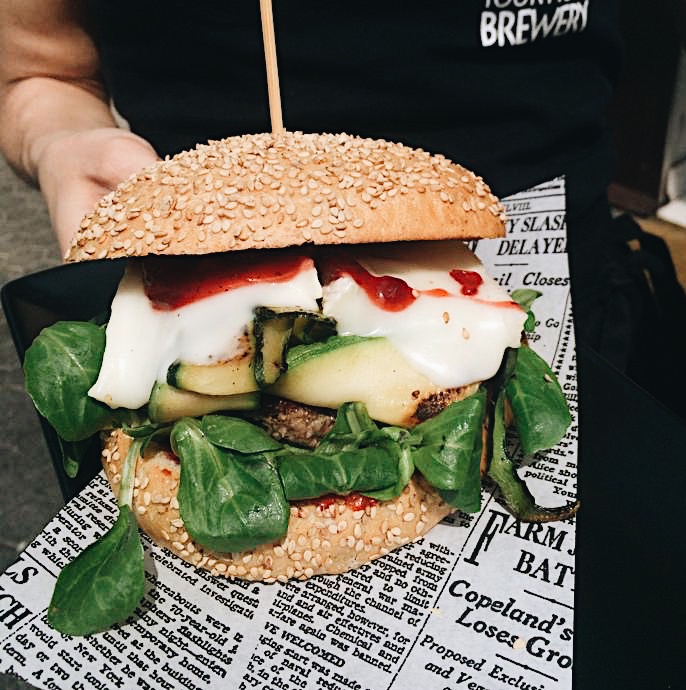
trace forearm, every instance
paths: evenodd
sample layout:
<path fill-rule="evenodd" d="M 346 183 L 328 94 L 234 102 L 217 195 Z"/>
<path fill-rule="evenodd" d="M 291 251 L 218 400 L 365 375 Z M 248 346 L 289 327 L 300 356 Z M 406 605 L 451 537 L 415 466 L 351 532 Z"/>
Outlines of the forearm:
<path fill-rule="evenodd" d="M 36 183 L 38 178 L 38 167 L 46 145 L 57 137 L 67 133 L 107 127 L 117 127 L 102 89 L 96 82 L 73 82 L 46 77 L 35 76 L 14 81 L 3 86 L 0 91 L 0 150 L 14 169 L 24 178 Z"/>

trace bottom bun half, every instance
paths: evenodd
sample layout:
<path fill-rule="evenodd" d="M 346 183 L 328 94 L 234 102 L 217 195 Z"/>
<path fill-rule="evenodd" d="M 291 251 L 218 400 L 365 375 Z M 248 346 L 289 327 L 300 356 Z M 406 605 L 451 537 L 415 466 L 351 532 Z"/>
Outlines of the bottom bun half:
<path fill-rule="evenodd" d="M 177 495 L 181 466 L 171 452 L 151 446 L 137 462 L 133 506 L 140 527 L 156 542 L 184 560 L 213 574 L 267 582 L 306 579 L 315 575 L 345 573 L 421 537 L 453 510 L 416 474 L 398 498 L 361 508 L 339 496 L 333 502 L 318 500 L 292 502 L 287 534 L 277 542 L 262 545 L 246 552 L 222 554 L 212 552 L 195 543 L 185 529 L 179 511 Z M 106 437 L 102 454 L 103 465 L 114 494 L 118 494 L 121 467 L 132 439 L 120 430 L 115 430 Z"/>

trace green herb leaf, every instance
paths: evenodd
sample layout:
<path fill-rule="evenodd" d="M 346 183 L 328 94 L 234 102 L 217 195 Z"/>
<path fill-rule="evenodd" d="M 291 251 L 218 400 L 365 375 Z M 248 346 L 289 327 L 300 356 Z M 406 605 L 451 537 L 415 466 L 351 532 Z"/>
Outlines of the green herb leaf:
<path fill-rule="evenodd" d="M 538 291 L 530 289 L 517 289 L 511 292 L 511 297 L 524 311 L 530 311 L 534 301 L 542 295 L 542 293 Z"/>
<path fill-rule="evenodd" d="M 398 427 L 385 427 L 380 430 L 390 437 L 398 444 L 400 452 L 398 459 L 398 481 L 393 485 L 381 490 L 363 492 L 368 496 L 377 500 L 382 501 L 391 500 L 398 497 L 410 480 L 414 472 L 415 468 L 412 456 L 411 438 L 409 432 L 405 429 Z"/>
<path fill-rule="evenodd" d="M 519 304 L 522 309 L 527 312 L 527 318 L 524 324 L 524 330 L 527 332 L 532 332 L 535 328 L 535 317 L 531 308 L 534 301 L 543 294 L 535 290 L 527 289 L 516 289 L 511 294 L 512 299 Z"/>
<path fill-rule="evenodd" d="M 554 447 L 564 436 L 571 421 L 571 417 L 564 394 L 554 374 L 545 361 L 530 348 L 522 346 L 516 352 L 516 361 L 513 372 L 506 382 L 505 391 L 513 412 L 514 422 L 525 454 L 530 455 L 540 450 Z"/>
<path fill-rule="evenodd" d="M 492 427 L 492 456 L 489 468 L 488 474 L 498 486 L 502 496 L 509 508 L 518 519 L 527 522 L 543 522 L 566 519 L 572 516 L 578 508 L 578 502 L 558 508 L 545 508 L 537 505 L 525 482 L 518 476 L 515 465 L 508 455 L 505 445 L 506 431 L 504 421 L 504 395 L 502 391 L 497 398 Z"/>
<path fill-rule="evenodd" d="M 63 634 L 76 635 L 87 635 L 104 630 L 132 614 L 143 595 L 145 587 L 144 556 L 135 518 L 131 510 L 136 463 L 140 455 L 144 439 L 135 439 L 130 446 L 122 467 L 122 476 L 118 498 L 119 514 L 114 526 L 102 537 L 88 547 L 60 572 L 48 611 L 48 623 Z"/>
<path fill-rule="evenodd" d="M 313 498 L 328 494 L 346 495 L 352 492 L 367 492 L 394 486 L 398 483 L 400 454 L 399 447 L 391 442 L 383 448 L 375 445 L 329 454 L 307 453 L 287 453 L 279 454 L 278 467 L 287 500 L 297 500 Z"/>
<path fill-rule="evenodd" d="M 139 454 L 143 457 L 150 443 L 158 439 L 168 439 L 172 426 L 163 422 L 158 424 L 146 423 L 139 426 L 131 426 L 123 425 L 123 431 L 135 440 L 140 440 L 140 445 Z"/>
<path fill-rule="evenodd" d="M 283 446 L 260 428 L 244 420 L 234 417 L 218 415 L 207 415 L 202 418 L 201 427 L 204 434 L 212 443 L 223 448 L 248 454 L 280 450 Z"/>
<path fill-rule="evenodd" d="M 206 437 L 198 420 L 186 418 L 175 423 L 171 435 L 172 447 L 181 460 L 181 470 L 178 497 L 181 515 L 186 529 L 197 542 L 210 549 L 220 552 L 243 551 L 281 538 L 287 531 L 290 508 L 285 498 L 279 477 L 272 459 L 264 455 L 250 455 L 241 457 L 230 450 L 216 446 Z"/>
<path fill-rule="evenodd" d="M 400 479 L 402 456 L 402 450 L 393 433 L 380 430 L 368 415 L 365 405 L 361 403 L 346 403 L 339 408 L 334 425 L 322 440 L 315 451 L 306 452 L 286 450 L 278 455 L 278 467 L 286 495 L 289 500 L 314 498 L 331 493 L 345 495 L 354 491 L 363 493 L 389 489 L 393 492 Z"/>
<path fill-rule="evenodd" d="M 349 402 L 344 404 L 338 409 L 335 422 L 333 426 L 320 442 L 316 449 L 316 454 L 334 454 L 344 450 L 349 450 L 357 448 L 369 443 L 371 436 L 385 442 L 379 435 L 380 431 L 375 423 L 369 416 L 365 404 L 357 402 Z"/>
<path fill-rule="evenodd" d="M 420 424 L 411 431 L 412 437 L 420 442 L 413 448 L 412 457 L 415 465 L 429 483 L 437 489 L 450 492 L 445 494 L 452 506 L 465 510 L 474 510 L 474 506 L 480 504 L 480 462 L 482 443 L 482 423 L 485 411 L 486 395 L 485 389 L 480 389 L 477 393 L 452 404 L 436 416 Z"/>
<path fill-rule="evenodd" d="M 105 346 L 105 334 L 102 328 L 91 323 L 77 322 L 58 322 L 41 332 L 26 353 L 24 363 L 26 388 L 40 414 L 46 418 L 62 438 L 68 441 L 82 440 L 113 424 L 117 414 L 108 407 L 88 397 L 87 392 L 97 379 Z"/>
<path fill-rule="evenodd" d="M 101 631 L 127 618 L 134 610 L 144 594 L 145 584 L 143 551 L 138 532 L 136 520 L 128 506 L 121 506 L 118 518 L 111 530 L 90 546 L 62 570 L 58 578 L 48 611 L 48 623 L 62 634 L 75 635 L 87 635 Z"/>
<path fill-rule="evenodd" d="M 469 477 L 461 489 L 451 490 L 439 490 L 439 493 L 445 502 L 454 507 L 468 513 L 480 511 L 481 505 L 481 474 L 480 469 L 483 446 L 481 432 L 479 438 L 476 442 L 473 449 L 473 453 L 468 466 Z"/>

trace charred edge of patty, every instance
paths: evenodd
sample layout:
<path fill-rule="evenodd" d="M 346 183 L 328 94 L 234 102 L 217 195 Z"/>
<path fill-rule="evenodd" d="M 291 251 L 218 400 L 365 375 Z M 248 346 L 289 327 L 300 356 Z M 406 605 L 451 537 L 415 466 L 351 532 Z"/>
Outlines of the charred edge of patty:
<path fill-rule="evenodd" d="M 258 423 L 274 438 L 278 441 L 283 441 L 307 448 L 314 449 L 333 426 L 335 419 L 335 411 L 324 408 L 318 408 L 280 398 L 264 396 L 262 410 L 249 416 Z"/>
<path fill-rule="evenodd" d="M 468 396 L 474 390 L 474 384 L 443 390 L 432 394 L 419 401 L 412 421 L 415 423 L 420 423 L 434 417 L 451 404 Z"/>

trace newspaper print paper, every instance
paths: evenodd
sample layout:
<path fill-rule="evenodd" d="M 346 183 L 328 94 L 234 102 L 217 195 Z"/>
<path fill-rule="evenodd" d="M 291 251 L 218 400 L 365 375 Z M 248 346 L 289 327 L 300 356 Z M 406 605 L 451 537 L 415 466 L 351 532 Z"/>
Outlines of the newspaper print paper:
<path fill-rule="evenodd" d="M 323 690 L 500 690 L 564 690 L 571 687 L 575 537 L 573 521 L 522 525 L 489 493 L 484 492 L 480 514 L 454 516 L 420 540 L 358 570 L 339 576 L 318 577 L 305 582 L 267 585 L 210 577 L 145 540 L 147 592 L 133 619 L 110 631 L 83 638 L 68 638 L 47 627 L 46 611 L 59 569 L 112 524 L 117 506 L 101 474 L 51 521 L 0 579 L 0 671 L 21 676 L 37 688 L 68 690 L 154 689 Z M 562 505 L 575 497 L 577 441 L 574 346 L 566 249 L 564 179 L 558 179 L 505 199 L 509 220 L 507 239 L 476 242 L 476 252 L 503 286 L 536 288 L 545 294 L 535 303 L 536 326 L 531 345 L 552 365 L 568 397 L 575 421 L 559 447 L 542 454 L 536 465 L 522 471 L 540 505 Z"/>

